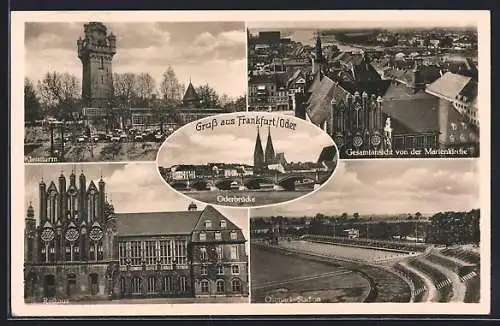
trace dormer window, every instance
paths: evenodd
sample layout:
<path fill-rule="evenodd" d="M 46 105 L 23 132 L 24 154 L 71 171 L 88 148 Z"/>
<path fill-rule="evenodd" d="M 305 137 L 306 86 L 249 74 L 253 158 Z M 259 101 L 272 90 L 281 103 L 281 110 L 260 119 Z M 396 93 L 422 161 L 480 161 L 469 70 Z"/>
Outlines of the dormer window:
<path fill-rule="evenodd" d="M 201 232 L 199 235 L 199 240 L 202 241 L 206 241 L 206 234 L 205 232 Z"/>
<path fill-rule="evenodd" d="M 211 228 L 212 227 L 212 223 L 211 220 L 206 220 L 205 223 L 205 227 L 207 228 Z"/>
<path fill-rule="evenodd" d="M 227 226 L 227 222 L 225 220 L 221 220 L 220 223 L 220 227 L 222 228 L 226 228 Z"/>
<path fill-rule="evenodd" d="M 235 231 L 231 231 L 230 236 L 231 240 L 237 240 L 237 233 Z"/>

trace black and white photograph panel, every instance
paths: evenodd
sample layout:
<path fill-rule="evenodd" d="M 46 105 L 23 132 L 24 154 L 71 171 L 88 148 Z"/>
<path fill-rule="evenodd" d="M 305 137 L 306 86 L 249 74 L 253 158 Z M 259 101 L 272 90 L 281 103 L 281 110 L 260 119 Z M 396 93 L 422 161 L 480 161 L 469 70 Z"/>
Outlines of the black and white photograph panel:
<path fill-rule="evenodd" d="M 80 303 L 129 303 L 133 304 L 172 303 L 248 303 L 248 268 L 249 232 L 247 211 L 216 207 L 188 200 L 165 187 L 158 176 L 154 163 L 115 164 L 72 164 L 28 165 L 25 169 L 25 196 L 26 208 L 24 232 L 24 297 L 26 303 L 52 303 L 57 304 Z"/>
<path fill-rule="evenodd" d="M 277 111 L 302 118 L 322 128 L 333 137 L 340 151 L 340 158 L 437 157 L 479 157 L 479 108 L 477 104 L 478 90 L 478 35 L 475 21 L 433 22 L 423 17 L 421 21 L 403 22 L 344 21 L 334 22 L 248 22 L 248 111 Z"/>
<path fill-rule="evenodd" d="M 170 187 L 189 197 L 203 202 L 227 206 L 250 207 L 261 206 L 284 202 L 299 198 L 319 189 L 330 180 L 336 167 L 338 159 L 338 152 L 332 139 L 321 129 L 300 119 L 272 113 L 247 112 L 220 115 L 192 122 L 167 139 L 159 151 L 157 162 L 159 173 Z"/>
<path fill-rule="evenodd" d="M 257 303 L 382 302 L 405 303 L 478 303 L 482 294 L 480 287 L 480 241 L 489 241 L 481 237 L 479 199 L 479 169 L 477 160 L 353 160 L 339 162 L 334 181 L 316 193 L 299 201 L 270 208 L 251 209 L 250 225 L 251 239 L 251 299 Z"/>
<path fill-rule="evenodd" d="M 243 22 L 132 22 L 126 23 L 108 22 L 34 22 L 25 24 L 24 141 L 25 162 L 39 163 L 105 161 L 154 161 L 159 147 L 166 137 L 182 125 L 200 118 L 222 113 L 246 110 L 246 36 Z"/>

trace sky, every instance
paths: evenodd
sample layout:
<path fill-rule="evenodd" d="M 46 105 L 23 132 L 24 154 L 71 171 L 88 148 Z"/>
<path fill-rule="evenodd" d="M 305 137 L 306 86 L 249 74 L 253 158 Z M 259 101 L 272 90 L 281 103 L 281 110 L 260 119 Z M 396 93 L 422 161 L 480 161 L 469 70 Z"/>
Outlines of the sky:
<path fill-rule="evenodd" d="M 78 178 L 83 169 L 87 181 L 87 187 L 92 179 L 97 186 L 101 175 L 106 184 L 106 191 L 108 198 L 112 203 L 116 213 L 149 212 L 186 211 L 190 202 L 195 202 L 199 210 L 203 209 L 207 204 L 189 199 L 177 193 L 164 183 L 156 168 L 156 163 L 137 163 L 117 164 L 109 163 L 103 164 L 63 164 L 41 165 L 25 165 L 25 207 L 26 211 L 31 201 L 35 212 L 35 216 L 38 220 L 39 200 L 38 187 L 42 176 L 48 188 L 50 181 L 54 181 L 57 187 L 59 177 L 62 171 L 66 178 L 66 184 L 69 185 L 69 176 L 74 166 L 78 186 Z M 247 210 L 214 206 L 224 215 L 242 229 L 248 240 L 248 219 Z"/>
<path fill-rule="evenodd" d="M 169 65 L 174 69 L 180 82 L 188 85 L 190 78 L 195 86 L 207 83 L 219 93 L 224 93 L 232 97 L 245 95 L 247 82 L 246 71 L 246 30 L 243 22 L 197 22 L 167 23 L 163 22 L 151 23 L 104 23 L 108 28 L 108 35 L 111 31 L 117 37 L 117 52 L 113 60 L 113 72 L 118 73 L 132 72 L 137 73 L 148 72 L 155 78 L 157 87 L 160 83 L 162 75 Z M 25 76 L 37 81 L 48 71 L 68 72 L 81 79 L 83 66 L 77 56 L 76 39 L 84 36 L 82 23 L 26 23 L 25 28 Z"/>
<path fill-rule="evenodd" d="M 403 29 L 416 28 L 421 29 L 444 28 L 466 28 L 476 26 L 477 19 L 443 20 L 437 21 L 427 20 L 417 17 L 406 17 L 408 19 L 402 20 L 354 20 L 310 21 L 252 21 L 248 22 L 248 27 L 250 31 L 254 30 L 285 29 L 346 29 L 373 29 L 377 28 L 392 29 Z M 460 18 L 466 18 L 465 15 Z"/>
<path fill-rule="evenodd" d="M 196 131 L 196 122 L 187 125 L 168 138 L 159 151 L 158 166 L 168 167 L 178 164 L 206 164 L 211 162 L 238 163 L 253 165 L 253 156 L 257 133 L 257 127 L 253 125 L 246 125 L 238 127 L 237 125 L 223 126 L 208 130 Z M 327 146 L 331 146 L 333 142 L 330 137 L 317 127 L 300 119 L 285 117 L 297 124 L 296 130 L 272 127 L 271 135 L 275 152 L 284 152 L 288 162 L 305 162 L 309 161 L 316 162 L 323 148 Z M 261 127 L 260 132 L 261 143 L 264 152 L 267 141 L 269 127 Z M 224 116 L 228 117 L 235 117 L 244 115 L 249 117 L 262 116 L 273 118 L 278 116 L 270 114 L 238 113 Z M 201 123 L 210 121 L 214 118 L 201 119 Z"/>
<path fill-rule="evenodd" d="M 479 181 L 478 160 L 407 160 L 397 159 L 395 160 L 358 160 L 340 161 L 331 180 L 318 191 L 297 201 L 284 205 L 278 205 L 271 207 L 251 210 L 251 216 L 313 216 L 319 213 L 327 215 L 357 212 L 362 215 L 375 214 L 403 214 L 420 212 L 424 214 L 433 214 L 440 211 L 466 211 L 479 207 Z"/>

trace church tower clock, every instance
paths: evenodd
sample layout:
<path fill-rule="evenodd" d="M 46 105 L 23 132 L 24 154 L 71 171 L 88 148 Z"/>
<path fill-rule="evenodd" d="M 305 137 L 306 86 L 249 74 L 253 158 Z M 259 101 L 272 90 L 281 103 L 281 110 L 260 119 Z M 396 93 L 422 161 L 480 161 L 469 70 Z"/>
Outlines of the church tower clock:
<path fill-rule="evenodd" d="M 78 56 L 81 61 L 83 66 L 82 83 L 82 98 L 84 107 L 99 108 L 104 108 L 110 106 L 113 93 L 112 59 L 116 52 L 116 38 L 111 32 L 108 36 L 106 26 L 99 22 L 91 22 L 84 25 L 84 39 L 79 38 L 77 42 Z"/>

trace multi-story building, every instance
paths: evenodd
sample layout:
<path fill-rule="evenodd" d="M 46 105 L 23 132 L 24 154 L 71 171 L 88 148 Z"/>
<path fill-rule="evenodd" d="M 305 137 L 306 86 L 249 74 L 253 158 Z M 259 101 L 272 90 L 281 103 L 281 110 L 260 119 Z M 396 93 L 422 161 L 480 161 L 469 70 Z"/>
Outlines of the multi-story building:
<path fill-rule="evenodd" d="M 105 182 L 101 179 L 96 186 L 92 180 L 87 186 L 85 174 L 80 174 L 77 185 L 76 176 L 71 173 L 68 187 L 64 175 L 59 176 L 58 186 L 52 181 L 48 187 L 43 179 L 39 185 L 39 203 L 38 220 L 31 204 L 28 209 L 25 224 L 24 246 L 25 262 L 24 276 L 25 280 L 25 298 L 27 302 L 39 301 L 56 297 L 71 300 L 86 300 L 115 299 L 129 297 L 167 297 L 232 296 L 248 296 L 247 256 L 245 248 L 245 238 L 240 228 L 210 205 L 199 211 L 194 203 L 190 205 L 187 211 L 142 213 L 115 213 L 113 206 L 106 201 Z"/>
<path fill-rule="evenodd" d="M 248 103 L 249 109 L 259 111 L 285 111 L 289 110 L 289 96 L 287 91 L 276 74 L 262 74 L 258 75 L 253 75 L 249 77 L 249 101 Z"/>

